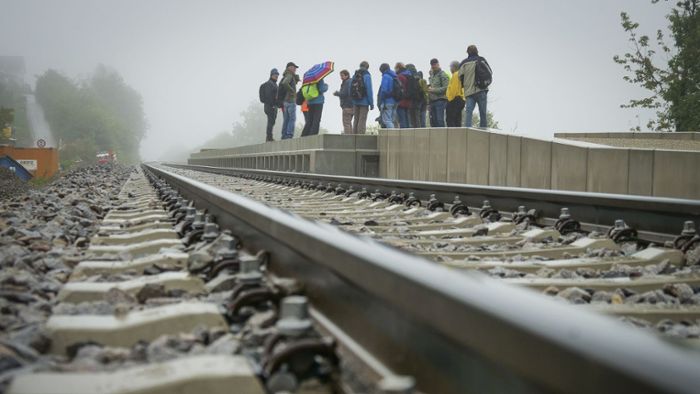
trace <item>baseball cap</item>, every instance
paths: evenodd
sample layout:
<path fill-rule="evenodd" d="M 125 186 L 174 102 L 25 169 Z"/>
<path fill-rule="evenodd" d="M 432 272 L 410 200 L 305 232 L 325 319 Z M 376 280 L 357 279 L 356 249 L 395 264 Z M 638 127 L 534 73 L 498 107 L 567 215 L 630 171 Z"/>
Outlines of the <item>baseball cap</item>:
<path fill-rule="evenodd" d="M 296 68 L 298 68 L 300 67 L 293 62 L 289 62 L 286 67 L 288 67 L 292 66 Z"/>

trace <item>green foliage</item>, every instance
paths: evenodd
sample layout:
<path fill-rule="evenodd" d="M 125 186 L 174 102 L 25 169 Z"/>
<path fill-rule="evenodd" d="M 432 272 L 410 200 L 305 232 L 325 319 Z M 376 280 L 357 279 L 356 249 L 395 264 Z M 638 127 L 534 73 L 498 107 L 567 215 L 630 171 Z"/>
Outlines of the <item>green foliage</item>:
<path fill-rule="evenodd" d="M 656 110 L 656 118 L 649 121 L 647 125 L 649 129 L 664 131 L 679 131 L 700 130 L 700 54 L 700 0 L 678 0 L 671 12 L 667 17 L 670 23 L 669 28 L 674 45 L 667 44 L 664 32 L 661 29 L 657 30 L 654 38 L 638 33 L 639 24 L 633 21 L 625 11 L 621 13 L 622 28 L 629 34 L 629 40 L 632 44 L 632 51 L 620 56 L 616 55 L 613 60 L 622 66 L 626 73 L 623 79 L 633 84 L 640 86 L 649 91 L 649 95 L 640 99 L 632 99 L 622 108 L 644 108 Z M 651 0 L 655 4 L 661 0 Z M 661 55 L 666 59 L 660 60 Z"/>
<path fill-rule="evenodd" d="M 0 106 L 0 125 L 4 125 L 6 123 L 11 124 L 13 123 L 15 118 L 14 113 L 14 108 L 7 108 Z"/>
<path fill-rule="evenodd" d="M 223 132 L 216 135 L 215 137 L 203 144 L 201 148 L 211 148 L 234 147 L 251 145 L 265 142 L 267 119 L 262 105 L 256 101 L 252 101 L 246 109 L 240 113 L 241 120 L 234 123 L 231 133 Z M 282 112 L 278 110 L 277 118 L 273 130 L 273 135 L 276 140 L 279 140 L 281 136 L 281 126 L 283 122 L 283 117 Z M 295 137 L 299 137 L 304 126 L 304 120 L 303 115 L 298 114 L 295 126 Z M 320 128 L 319 133 L 324 134 L 328 133 L 328 129 Z"/>
<path fill-rule="evenodd" d="M 494 115 L 491 111 L 487 111 L 487 128 L 495 129 L 499 129 L 499 125 L 497 121 L 494 119 Z M 480 123 L 480 117 L 477 110 L 473 115 L 472 122 L 473 125 L 478 126 Z M 464 114 L 462 119 L 466 119 L 464 117 L 465 115 Z"/>
<path fill-rule="evenodd" d="M 132 163 L 139 161 L 139 145 L 145 134 L 147 126 L 141 96 L 132 88 L 126 84 L 118 73 L 100 65 L 89 79 L 82 81 L 75 81 L 53 70 L 48 70 L 38 78 L 36 88 L 37 101 L 42 105 L 47 120 L 56 139 L 60 141 L 60 153 L 62 165 L 78 161 L 93 162 L 98 151 L 109 150 L 116 152 L 121 162 Z"/>
<path fill-rule="evenodd" d="M 204 148 L 227 148 L 257 144 L 265 142 L 265 134 L 267 119 L 262 106 L 259 102 L 252 101 L 246 109 L 240 113 L 241 120 L 234 123 L 231 132 L 221 132 L 206 142 L 200 147 L 194 151 Z M 273 134 L 278 140 L 281 133 L 282 113 L 279 111 L 273 132 Z"/>

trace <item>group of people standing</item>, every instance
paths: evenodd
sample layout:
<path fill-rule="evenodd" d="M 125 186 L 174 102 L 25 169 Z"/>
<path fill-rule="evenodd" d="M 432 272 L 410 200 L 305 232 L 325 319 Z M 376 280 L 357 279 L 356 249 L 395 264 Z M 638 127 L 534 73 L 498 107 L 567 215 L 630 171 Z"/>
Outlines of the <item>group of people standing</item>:
<path fill-rule="evenodd" d="M 382 128 L 423 128 L 427 126 L 427 113 L 431 127 L 471 127 L 474 108 L 479 107 L 480 127 L 487 127 L 487 95 L 492 79 L 492 71 L 486 59 L 480 56 L 476 46 L 470 45 L 467 49 L 468 57 L 460 62 L 452 61 L 449 72 L 443 70 L 438 59 L 431 59 L 429 76 L 427 82 L 413 64 L 396 63 L 393 69 L 386 63 L 380 64 L 381 83 L 376 96 L 376 103 L 381 115 L 376 119 Z M 301 137 L 318 134 L 325 96 L 329 86 L 322 79 L 314 85 L 305 85 L 296 90 L 300 79 L 296 72 L 299 67 L 293 62 L 289 62 L 279 82 L 279 73 L 276 68 L 270 71 L 270 79 L 260 87 L 260 98 L 267 116 L 267 141 L 273 141 L 272 130 L 276 121 L 278 108 L 283 112 L 282 139 L 293 138 L 297 105 L 301 105 L 305 118 L 305 124 Z M 368 114 L 375 106 L 369 62 L 362 61 L 352 77 L 347 69 L 340 71 L 341 87 L 333 94 L 340 99 L 344 134 L 365 134 Z M 462 123 L 462 112 L 466 107 L 466 119 Z"/>

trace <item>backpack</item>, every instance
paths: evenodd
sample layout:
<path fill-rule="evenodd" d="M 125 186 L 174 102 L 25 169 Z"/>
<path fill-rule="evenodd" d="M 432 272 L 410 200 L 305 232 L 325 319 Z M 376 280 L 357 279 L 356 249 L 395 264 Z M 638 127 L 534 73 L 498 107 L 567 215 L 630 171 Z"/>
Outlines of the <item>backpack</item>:
<path fill-rule="evenodd" d="M 313 84 L 306 85 L 301 87 L 301 89 L 304 99 L 308 101 L 312 100 L 318 97 L 320 95 L 317 83 Z"/>
<path fill-rule="evenodd" d="M 275 103 L 278 107 L 282 108 L 286 98 L 287 90 L 286 86 L 282 85 L 280 85 L 277 90 L 277 93 L 275 99 Z"/>
<path fill-rule="evenodd" d="M 351 95 L 352 99 L 356 100 L 360 100 L 366 97 L 366 89 L 364 79 L 364 74 L 361 70 L 357 70 L 352 78 L 351 87 Z"/>
<path fill-rule="evenodd" d="M 301 105 L 303 104 L 305 100 L 302 89 L 299 89 L 296 94 L 295 101 L 296 105 Z"/>
<path fill-rule="evenodd" d="M 393 77 L 392 90 L 392 97 L 397 100 L 401 100 L 403 98 L 404 94 L 404 90 L 402 85 L 400 81 L 397 77 Z"/>
<path fill-rule="evenodd" d="M 421 86 L 421 78 L 417 75 L 416 75 L 412 78 L 415 82 L 416 87 L 415 88 L 414 97 L 411 98 L 415 101 L 419 103 L 425 101 L 425 93 L 422 87 Z"/>
<path fill-rule="evenodd" d="M 412 75 L 406 75 L 406 81 L 405 86 L 402 86 L 403 90 L 401 100 L 407 99 L 410 100 L 416 99 L 420 95 L 422 95 L 422 92 L 418 84 L 418 80 Z"/>
<path fill-rule="evenodd" d="M 476 62 L 475 71 L 475 82 L 476 86 L 480 89 L 487 89 L 492 82 L 492 70 L 484 57 L 480 57 Z"/>
<path fill-rule="evenodd" d="M 267 88 L 268 81 L 267 81 L 260 85 L 259 92 L 259 99 L 261 103 L 266 104 L 272 104 L 275 98 L 271 97 L 270 96 L 270 89 Z"/>

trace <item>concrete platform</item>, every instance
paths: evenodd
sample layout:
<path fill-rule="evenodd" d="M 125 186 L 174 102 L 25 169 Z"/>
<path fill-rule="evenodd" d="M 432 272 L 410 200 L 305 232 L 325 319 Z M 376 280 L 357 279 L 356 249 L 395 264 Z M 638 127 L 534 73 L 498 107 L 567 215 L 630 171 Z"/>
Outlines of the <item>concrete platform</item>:
<path fill-rule="evenodd" d="M 234 148 L 205 150 L 192 154 L 188 160 L 188 164 L 284 171 L 303 172 L 337 175 L 375 177 L 379 176 L 379 160 L 378 139 L 376 135 L 353 135 L 324 134 L 313 136 L 290 139 Z"/>
<path fill-rule="evenodd" d="M 325 174 L 500 186 L 696 199 L 700 199 L 700 151 L 694 148 L 700 141 L 700 133 L 559 133 L 551 140 L 535 138 L 492 130 L 468 128 L 421 128 L 417 129 L 381 129 L 378 136 L 328 134 L 227 149 L 206 150 L 191 155 L 189 164 Z"/>

